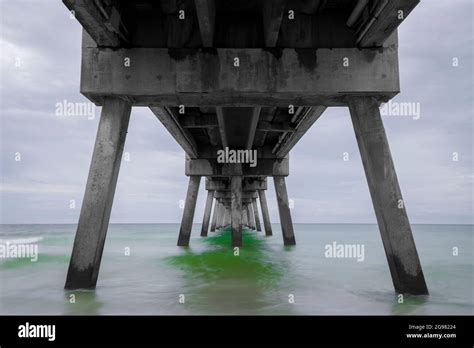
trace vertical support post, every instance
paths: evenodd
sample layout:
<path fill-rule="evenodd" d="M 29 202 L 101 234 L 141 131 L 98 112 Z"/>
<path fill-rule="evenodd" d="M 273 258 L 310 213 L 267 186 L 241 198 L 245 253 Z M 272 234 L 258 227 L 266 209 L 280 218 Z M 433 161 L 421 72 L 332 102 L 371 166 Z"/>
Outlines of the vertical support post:
<path fill-rule="evenodd" d="M 188 246 L 190 238 L 196 204 L 201 177 L 202 176 L 190 176 L 186 199 L 185 204 L 177 246 Z"/>
<path fill-rule="evenodd" d="M 261 227 L 260 220 L 259 216 L 258 209 L 257 199 L 255 197 L 252 201 L 252 204 L 254 213 L 254 217 L 256 226 L 256 230 L 259 232 L 261 231 Z"/>
<path fill-rule="evenodd" d="M 209 224 L 212 206 L 214 194 L 214 190 L 209 190 L 208 193 L 205 206 L 204 214 L 201 231 L 201 236 L 205 238 L 208 234 Z"/>
<path fill-rule="evenodd" d="M 216 228 L 217 216 L 218 208 L 219 204 L 217 200 L 215 198 L 214 202 L 213 207 L 214 205 L 213 211 L 211 227 L 211 232 L 215 232 Z"/>
<path fill-rule="evenodd" d="M 219 229 L 223 227 L 224 227 L 224 222 L 225 208 L 223 203 L 221 203 L 220 206 L 218 221 L 218 223 Z"/>
<path fill-rule="evenodd" d="M 270 220 L 269 215 L 268 207 L 266 197 L 265 191 L 263 190 L 259 190 L 259 195 L 262 213 L 262 215 L 265 231 L 265 235 L 267 236 L 271 236 L 272 234 L 272 229 Z"/>
<path fill-rule="evenodd" d="M 247 204 L 247 213 L 249 220 L 249 224 L 251 228 L 251 229 L 255 230 L 256 229 L 255 224 L 253 208 L 252 204 L 251 202 Z"/>
<path fill-rule="evenodd" d="M 228 225 L 229 224 L 230 214 L 229 210 L 226 205 L 225 207 L 224 220 L 223 227 L 224 225 L 224 227 Z"/>
<path fill-rule="evenodd" d="M 238 247 L 242 246 L 242 176 L 231 176 L 231 204 L 232 228 L 231 232 L 232 238 L 232 247 L 238 246 Z"/>
<path fill-rule="evenodd" d="M 65 289 L 95 288 L 97 281 L 115 191 L 131 112 L 131 105 L 124 100 L 113 98 L 105 98 L 102 109 L 87 182 L 74 243 L 65 285 Z"/>
<path fill-rule="evenodd" d="M 398 181 L 377 101 L 371 97 L 354 97 L 349 100 L 349 107 L 354 128 L 375 212 L 395 290 L 397 293 L 422 294 L 428 294 L 428 291 L 412 233 Z"/>
<path fill-rule="evenodd" d="M 279 212 L 282 231 L 284 243 L 284 245 L 296 245 L 295 239 L 289 204 L 288 197 L 285 180 L 285 176 L 274 176 L 273 178 L 274 182 L 278 205 Z"/>
<path fill-rule="evenodd" d="M 249 227 L 247 212 L 246 206 L 244 203 L 242 206 L 242 225 L 248 227 Z"/>

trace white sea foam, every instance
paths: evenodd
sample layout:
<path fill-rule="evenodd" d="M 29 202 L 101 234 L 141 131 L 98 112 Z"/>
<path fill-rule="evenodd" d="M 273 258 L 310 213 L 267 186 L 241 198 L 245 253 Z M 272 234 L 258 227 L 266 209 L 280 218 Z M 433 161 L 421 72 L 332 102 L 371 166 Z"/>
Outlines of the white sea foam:
<path fill-rule="evenodd" d="M 40 242 L 44 238 L 41 236 L 37 237 L 24 238 L 12 239 L 0 239 L 0 243 L 3 244 L 31 244 Z"/>

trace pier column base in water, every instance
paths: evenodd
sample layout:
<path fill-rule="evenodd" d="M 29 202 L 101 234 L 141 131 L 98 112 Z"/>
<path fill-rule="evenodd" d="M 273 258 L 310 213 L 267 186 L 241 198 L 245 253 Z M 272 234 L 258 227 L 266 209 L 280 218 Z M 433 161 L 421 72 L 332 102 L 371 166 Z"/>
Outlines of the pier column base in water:
<path fill-rule="evenodd" d="M 232 246 L 242 246 L 242 176 L 232 176 L 231 179 L 231 228 Z"/>
<path fill-rule="evenodd" d="M 209 190 L 208 193 L 205 206 L 204 214 L 201 231 L 201 236 L 206 237 L 208 234 L 209 225 L 212 206 L 214 194 L 214 190 Z"/>
<path fill-rule="evenodd" d="M 349 107 L 354 128 L 371 196 L 394 286 L 397 293 L 422 294 L 428 294 L 428 292 L 408 218 L 405 208 L 382 120 L 378 103 L 372 97 L 354 97 L 349 100 Z"/>
<path fill-rule="evenodd" d="M 79 220 L 65 286 L 65 289 L 92 288 L 96 286 L 113 200 L 125 141 L 130 117 L 131 107 L 129 103 L 121 99 L 105 98 L 102 109 L 91 163 Z"/>
<path fill-rule="evenodd" d="M 258 232 L 261 231 L 261 227 L 259 215 L 258 210 L 258 206 L 257 201 L 255 198 L 252 200 L 252 204 L 254 213 L 255 225 L 256 223 L 256 229 Z"/>
<path fill-rule="evenodd" d="M 201 177 L 199 176 L 190 176 L 186 199 L 183 214 L 179 236 L 177 246 L 188 246 L 190 238 L 192 227 L 196 204 Z"/>
<path fill-rule="evenodd" d="M 249 220 L 249 224 L 250 228 L 254 230 L 256 229 L 255 225 L 254 214 L 251 201 L 247 205 L 247 215 Z"/>
<path fill-rule="evenodd" d="M 293 226 L 291 216 L 288 197 L 285 180 L 285 176 L 274 176 L 273 179 L 276 193 L 281 225 L 282 233 L 283 235 L 284 245 L 296 245 Z"/>
<path fill-rule="evenodd" d="M 214 200 L 213 206 L 212 219 L 211 228 L 211 232 L 215 232 L 216 229 L 217 217 L 218 208 L 219 204 L 217 200 L 215 198 Z"/>
<path fill-rule="evenodd" d="M 270 220 L 269 215 L 268 207 L 266 197 L 265 191 L 263 190 L 258 190 L 260 201 L 261 208 L 262 212 L 262 217 L 266 236 L 272 236 L 272 229 Z"/>
<path fill-rule="evenodd" d="M 220 203 L 219 213 L 218 218 L 218 229 L 222 228 L 224 224 L 224 222 L 225 208 L 223 203 Z"/>

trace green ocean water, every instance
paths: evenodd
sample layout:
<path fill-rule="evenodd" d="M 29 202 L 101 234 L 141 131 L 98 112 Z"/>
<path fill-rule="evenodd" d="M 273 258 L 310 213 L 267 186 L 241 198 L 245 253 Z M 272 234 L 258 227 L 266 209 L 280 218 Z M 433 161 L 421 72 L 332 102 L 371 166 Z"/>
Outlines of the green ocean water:
<path fill-rule="evenodd" d="M 474 284 L 473 245 L 474 234 L 472 225 L 413 225 L 414 236 L 431 296 L 405 296 L 402 304 L 394 292 L 380 236 L 376 225 L 350 224 L 295 224 L 296 246 L 284 248 L 279 224 L 273 225 L 273 237 L 265 237 L 263 233 L 246 230 L 239 256 L 235 256 L 230 244 L 230 231 L 224 230 L 211 234 L 206 238 L 199 237 L 200 225 L 194 225 L 190 248 L 176 247 L 178 224 L 112 224 L 109 228 L 96 290 L 67 291 L 63 289 L 75 232 L 76 225 L 0 225 L 0 242 L 33 243 L 38 245 L 38 261 L 32 262 L 26 258 L 0 258 L 0 314 L 139 314 L 176 315 L 195 314 L 214 315 L 218 314 L 271 315 L 377 315 L 403 315 L 474 314 L 473 295 Z M 354 258 L 325 258 L 325 245 L 334 243 L 364 244 L 364 260 L 360 263 Z M 70 302 L 71 294 L 75 295 L 75 303 Z M 458 254 L 453 256 L 453 248 L 458 248 Z"/>

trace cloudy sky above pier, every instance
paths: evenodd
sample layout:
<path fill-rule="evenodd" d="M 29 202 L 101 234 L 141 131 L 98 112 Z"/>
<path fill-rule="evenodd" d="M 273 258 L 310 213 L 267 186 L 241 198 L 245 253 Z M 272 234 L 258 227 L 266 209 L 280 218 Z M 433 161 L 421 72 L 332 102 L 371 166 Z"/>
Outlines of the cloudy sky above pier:
<path fill-rule="evenodd" d="M 71 19 L 65 6 L 59 0 L 0 0 L 0 50 L 1 202 L 0 223 L 77 223 L 89 167 L 101 108 L 95 108 L 95 119 L 85 116 L 56 116 L 56 104 L 63 102 L 88 102 L 79 92 L 81 27 L 76 20 Z M 384 116 L 384 121 L 407 210 L 412 223 L 472 223 L 473 195 L 473 28 L 473 0 L 428 0 L 422 2 L 402 25 L 399 32 L 401 92 L 393 102 L 420 103 L 420 118 Z M 375 217 L 348 110 L 344 108 L 330 108 L 316 123 L 291 152 L 290 175 L 287 179 L 289 196 L 294 201 L 293 218 L 295 222 L 338 223 L 375 223 Z M 125 150 L 131 160 L 122 162 L 112 214 L 111 222 L 179 222 L 182 211 L 178 202 L 186 195 L 187 179 L 184 174 L 184 152 L 147 108 L 133 108 Z M 268 196 L 272 222 L 278 222 L 276 201 L 271 179 Z M 201 222 L 205 198 L 203 180 L 194 222 Z M 458 66 L 453 68 L 453 58 L 457 58 Z M 344 153 L 348 154 L 349 160 L 344 162 Z M 458 153 L 457 161 L 453 160 L 453 153 Z"/>

